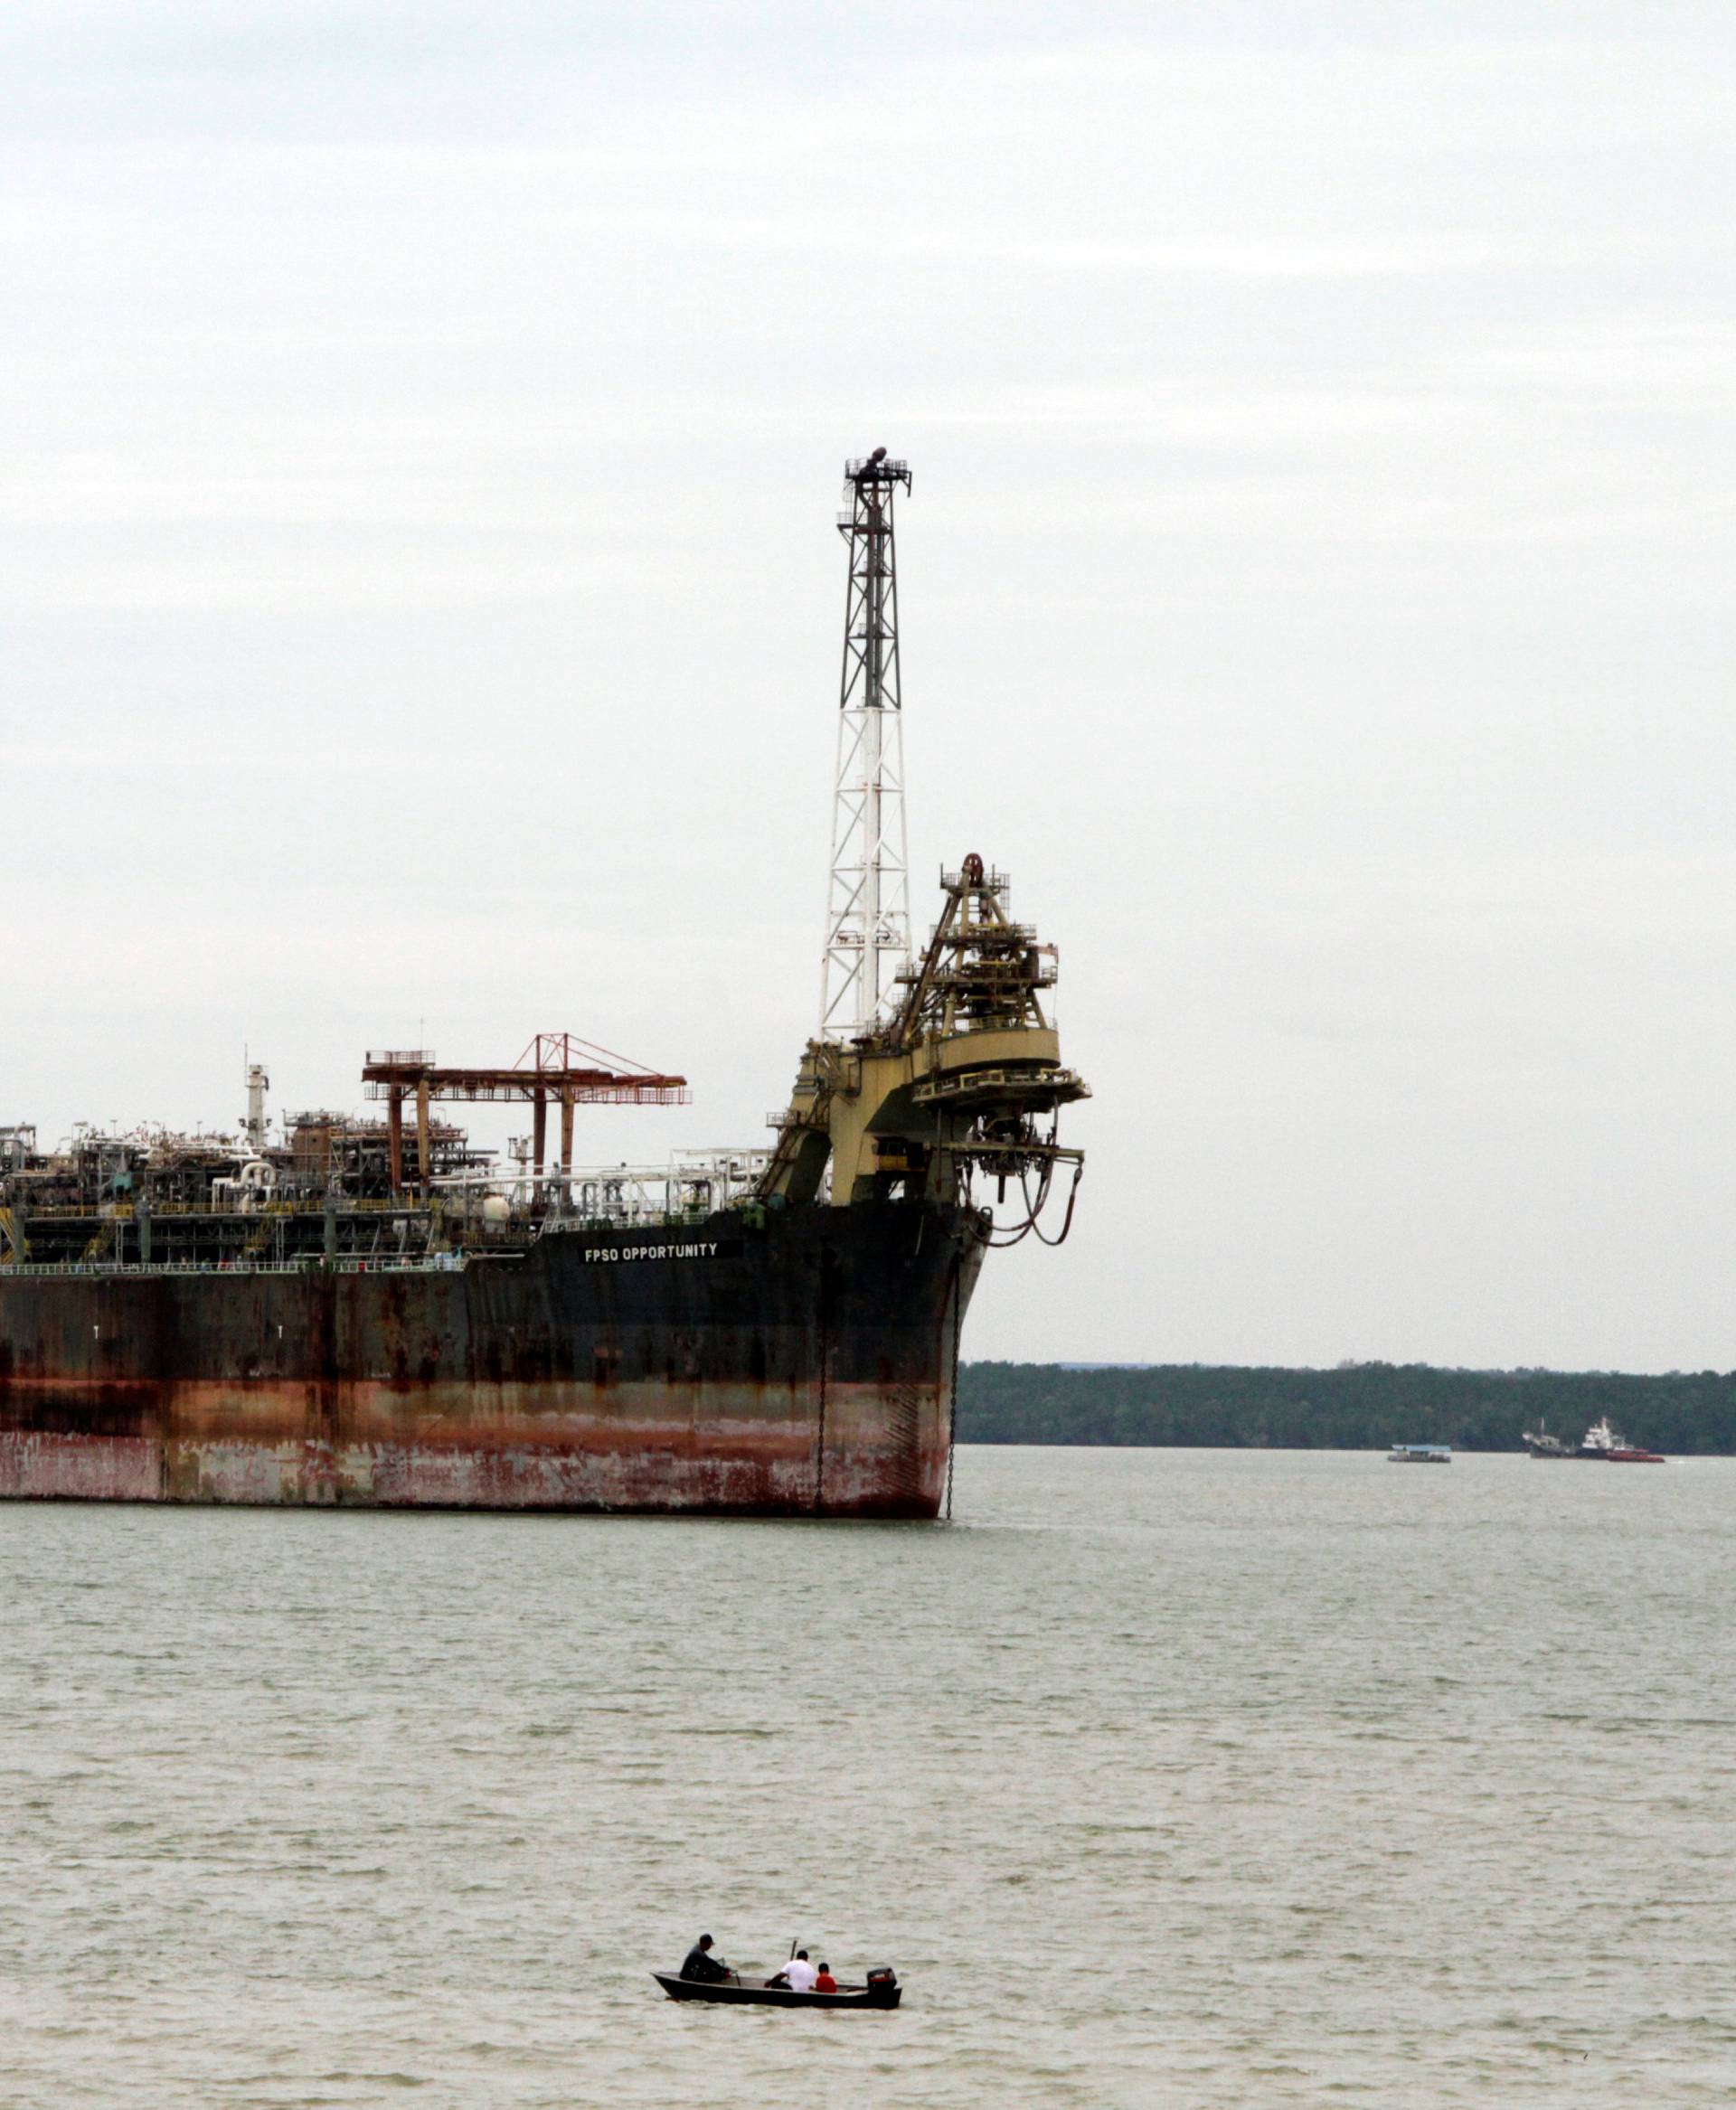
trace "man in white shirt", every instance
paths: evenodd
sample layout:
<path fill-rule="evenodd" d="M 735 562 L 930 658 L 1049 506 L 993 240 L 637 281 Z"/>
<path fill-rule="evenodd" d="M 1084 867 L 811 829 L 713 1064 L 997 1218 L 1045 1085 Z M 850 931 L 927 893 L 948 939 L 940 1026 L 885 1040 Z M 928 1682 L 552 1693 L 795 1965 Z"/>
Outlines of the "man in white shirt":
<path fill-rule="evenodd" d="M 783 1968 L 782 1978 L 791 1990 L 799 1992 L 811 1992 L 817 1973 L 805 1949 L 798 1949 L 795 1957 Z"/>

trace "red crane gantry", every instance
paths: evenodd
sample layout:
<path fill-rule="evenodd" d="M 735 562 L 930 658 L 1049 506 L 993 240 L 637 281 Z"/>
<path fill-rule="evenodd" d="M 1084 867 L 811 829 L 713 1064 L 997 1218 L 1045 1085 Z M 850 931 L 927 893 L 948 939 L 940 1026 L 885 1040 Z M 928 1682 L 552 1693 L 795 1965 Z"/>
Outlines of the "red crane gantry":
<path fill-rule="evenodd" d="M 403 1188 L 402 1138 L 404 1100 L 415 1097 L 419 1169 L 426 1190 L 429 1160 L 429 1107 L 432 1101 L 528 1101 L 533 1107 L 534 1170 L 540 1177 L 545 1166 L 547 1107 L 552 1099 L 561 1107 L 561 1171 L 571 1171 L 574 1107 L 580 1103 L 682 1105 L 692 1097 L 684 1077 L 656 1073 L 567 1033 L 539 1033 L 512 1068 L 439 1068 L 430 1050 L 369 1050 L 362 1074 L 368 1098 L 386 1100 L 392 1187 L 395 1196 Z"/>

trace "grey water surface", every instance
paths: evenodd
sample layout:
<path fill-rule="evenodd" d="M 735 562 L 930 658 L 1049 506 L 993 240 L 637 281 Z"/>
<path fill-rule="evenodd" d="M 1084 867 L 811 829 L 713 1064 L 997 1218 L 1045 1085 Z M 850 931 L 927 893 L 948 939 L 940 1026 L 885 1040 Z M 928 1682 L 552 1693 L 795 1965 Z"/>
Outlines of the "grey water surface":
<path fill-rule="evenodd" d="M 953 1528 L 0 1505 L 0 2103 L 238 2110 L 292 2105 L 1574 2105 L 1576 2110 L 1726 2103 L 1736 2086 L 1735 1460 L 1629 1468 L 1476 1456 L 1424 1471 L 1356 1454 L 976 1449 L 960 1454 Z M 893 1962 L 908 1988 L 899 2014 L 847 2016 L 675 2008 L 650 1983 L 706 1927 L 730 1959 L 770 1968 L 797 1936 L 843 1971 Z"/>

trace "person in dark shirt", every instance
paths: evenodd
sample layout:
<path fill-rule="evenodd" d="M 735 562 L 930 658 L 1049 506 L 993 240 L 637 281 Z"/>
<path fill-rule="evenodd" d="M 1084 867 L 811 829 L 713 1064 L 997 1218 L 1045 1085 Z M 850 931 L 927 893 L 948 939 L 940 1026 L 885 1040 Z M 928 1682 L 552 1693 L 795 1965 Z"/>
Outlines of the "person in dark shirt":
<path fill-rule="evenodd" d="M 679 1975 L 684 1979 L 709 1983 L 721 1982 L 731 1975 L 722 1956 L 712 1956 L 712 1936 L 708 1933 L 703 1933 L 684 1960 Z"/>

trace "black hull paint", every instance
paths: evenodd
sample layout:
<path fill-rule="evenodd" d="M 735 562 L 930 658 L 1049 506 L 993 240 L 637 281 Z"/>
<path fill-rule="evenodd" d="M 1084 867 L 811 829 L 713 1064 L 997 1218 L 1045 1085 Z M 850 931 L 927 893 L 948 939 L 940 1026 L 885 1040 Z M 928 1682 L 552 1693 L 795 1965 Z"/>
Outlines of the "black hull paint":
<path fill-rule="evenodd" d="M 944 1497 L 958 1331 L 982 1259 L 975 1217 L 927 1201 L 774 1210 L 758 1225 L 731 1212 L 694 1224 L 629 1232 L 550 1231 L 522 1255 L 465 1254 L 443 1265 L 198 1271 L 136 1267 L 88 1274 L 0 1269 L 0 1494 L 80 1498 L 722 1513 L 933 1517 Z"/>

